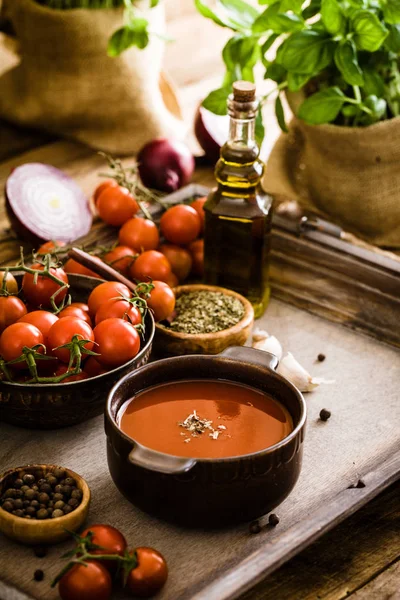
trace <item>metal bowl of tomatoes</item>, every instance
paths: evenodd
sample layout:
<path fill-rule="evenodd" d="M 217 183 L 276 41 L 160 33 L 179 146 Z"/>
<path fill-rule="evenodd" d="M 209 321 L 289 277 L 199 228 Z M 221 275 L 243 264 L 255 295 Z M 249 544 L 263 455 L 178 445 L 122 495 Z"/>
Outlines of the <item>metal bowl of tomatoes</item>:
<path fill-rule="evenodd" d="M 32 429 L 55 429 L 77 424 L 99 415 L 103 412 L 109 391 L 122 376 L 148 362 L 151 351 L 154 334 L 154 320 L 150 311 L 147 311 L 144 322 L 145 328 L 138 353 L 130 360 L 121 365 L 96 375 L 92 373 L 90 378 L 67 381 L 56 383 L 24 383 L 24 381 L 9 382 L 4 379 L 0 381 L 0 421 Z M 91 292 L 105 281 L 77 274 L 68 274 L 69 289 L 73 302 L 86 303 Z M 112 353 L 124 352 L 124 340 L 110 334 L 109 339 Z M 13 273 L 20 288 L 23 273 Z"/>

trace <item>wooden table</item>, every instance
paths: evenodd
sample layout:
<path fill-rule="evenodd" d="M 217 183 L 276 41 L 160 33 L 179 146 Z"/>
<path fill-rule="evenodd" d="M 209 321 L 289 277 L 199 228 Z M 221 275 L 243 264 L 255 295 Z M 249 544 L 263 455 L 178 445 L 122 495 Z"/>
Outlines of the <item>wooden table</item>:
<path fill-rule="evenodd" d="M 310 599 L 338 600 L 350 596 L 358 600 L 400 599 L 400 505 L 399 500 L 400 484 L 395 484 L 364 508 L 288 563 L 243 597 L 243 600 L 303 600 Z M 199 17 L 188 0 L 167 0 L 170 33 L 177 40 L 167 48 L 167 67 L 180 89 L 179 95 L 186 118 L 191 119 L 196 105 L 210 88 L 219 85 L 222 68 L 219 51 L 227 38 L 227 33 Z M 86 149 L 67 142 L 53 142 L 49 136 L 18 130 L 9 124 L 1 123 L 0 131 L 0 175 L 5 175 L 13 164 L 26 161 L 55 161 L 62 168 L 63 164 L 73 165 L 73 170 L 85 175 L 85 189 L 92 190 L 98 157 Z M 19 243 L 7 232 L 8 226 L 3 203 L 0 207 L 0 228 L 2 232 L 0 243 L 0 262 L 4 263 L 14 257 Z M 272 107 L 267 108 L 267 132 L 272 142 L 278 131 L 272 116 Z M 0 50 L 0 63 L 4 68 L 15 60 L 9 52 Z M 195 174 L 198 181 L 210 180 L 210 172 L 204 171 Z M 182 53 L 191 57 L 185 64 L 181 60 Z M 192 147 L 196 150 L 195 142 L 191 140 Z M 31 150 L 26 156 L 22 153 Z"/>

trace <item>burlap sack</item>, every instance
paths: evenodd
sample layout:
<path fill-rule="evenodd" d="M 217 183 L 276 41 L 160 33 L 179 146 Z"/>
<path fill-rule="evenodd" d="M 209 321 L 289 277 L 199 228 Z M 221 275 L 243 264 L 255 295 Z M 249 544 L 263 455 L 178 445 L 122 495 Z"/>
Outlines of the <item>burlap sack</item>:
<path fill-rule="evenodd" d="M 294 118 L 290 124 L 288 134 L 282 134 L 274 146 L 266 167 L 263 183 L 264 188 L 273 195 L 297 200 L 304 208 L 336 222 L 345 229 L 378 246 L 400 249 L 400 117 L 363 128 L 340 127 L 332 125 L 312 126 Z"/>
<path fill-rule="evenodd" d="M 184 133 L 182 121 L 172 115 L 166 106 L 159 85 L 164 46 L 163 42 L 154 36 L 146 50 L 130 49 L 117 58 L 107 57 L 107 43 L 110 35 L 122 25 L 122 9 L 94 9 L 54 10 L 38 4 L 33 0 L 3 0 L 2 17 L 11 21 L 19 45 L 20 63 L 0 77 L 0 117 L 17 124 L 43 130 L 80 141 L 94 148 L 117 154 L 135 153 L 146 141 L 161 136 L 183 137 Z M 162 33 L 166 27 L 162 2 L 157 8 L 149 9 L 147 16 L 151 30 Z"/>

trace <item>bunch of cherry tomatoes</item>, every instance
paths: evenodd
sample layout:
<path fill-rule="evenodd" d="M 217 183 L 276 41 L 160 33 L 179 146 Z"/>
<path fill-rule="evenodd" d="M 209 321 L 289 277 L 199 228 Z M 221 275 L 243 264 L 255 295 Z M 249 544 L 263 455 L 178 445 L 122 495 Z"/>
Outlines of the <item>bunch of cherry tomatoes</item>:
<path fill-rule="evenodd" d="M 125 537 L 119 530 L 109 525 L 100 524 L 91 526 L 80 535 L 76 537 L 77 545 L 67 566 L 53 582 L 53 587 L 58 581 L 58 590 L 62 600 L 109 600 L 111 596 L 113 581 L 120 581 L 124 586 L 124 590 L 136 597 L 149 597 L 157 593 L 164 585 L 168 576 L 168 569 L 164 557 L 155 549 L 144 547 L 128 550 Z"/>

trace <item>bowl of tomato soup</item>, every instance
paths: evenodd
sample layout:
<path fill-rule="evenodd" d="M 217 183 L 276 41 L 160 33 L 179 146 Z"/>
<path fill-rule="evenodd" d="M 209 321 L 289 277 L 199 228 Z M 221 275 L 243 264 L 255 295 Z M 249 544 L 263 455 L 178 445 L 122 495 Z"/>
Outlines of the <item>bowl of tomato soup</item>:
<path fill-rule="evenodd" d="M 290 383 L 275 372 L 277 357 L 262 351 L 241 347 L 232 347 L 217 355 L 189 355 L 155 361 L 125 376 L 115 385 L 108 398 L 105 422 L 108 462 L 111 475 L 118 488 L 133 504 L 154 515 L 181 525 L 200 527 L 220 527 L 254 519 L 270 511 L 283 501 L 294 487 L 300 473 L 306 414 L 306 405 L 300 392 Z"/>

